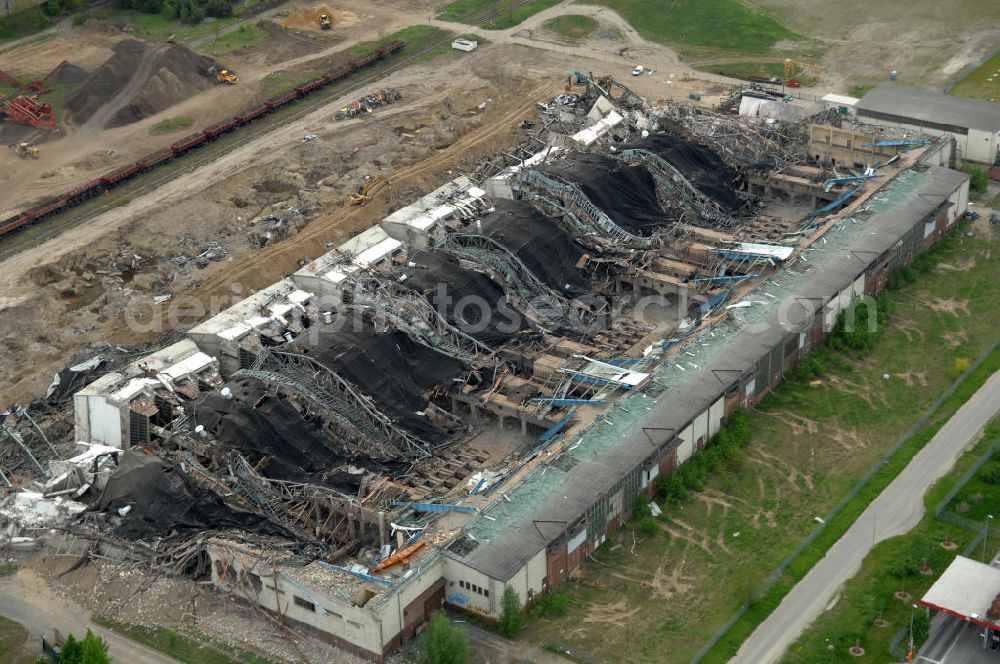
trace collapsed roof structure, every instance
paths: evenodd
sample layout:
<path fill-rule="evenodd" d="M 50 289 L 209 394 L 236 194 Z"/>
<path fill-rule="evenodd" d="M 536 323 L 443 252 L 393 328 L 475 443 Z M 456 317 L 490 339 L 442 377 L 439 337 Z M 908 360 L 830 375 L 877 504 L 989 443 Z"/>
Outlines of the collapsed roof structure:
<path fill-rule="evenodd" d="M 623 86 L 584 76 L 599 97 L 589 134 L 537 136 L 468 176 L 460 176 L 278 282 L 229 306 L 187 332 L 187 339 L 90 384 L 76 394 L 79 472 L 65 469 L 39 487 L 39 501 L 61 490 L 93 508 L 71 517 L 78 536 L 113 542 L 136 559 L 173 556 L 172 567 L 200 575 L 297 625 L 377 661 L 414 633 L 430 612 L 444 601 L 490 618 L 498 615 L 503 585 L 514 584 L 524 602 L 562 582 L 629 512 L 636 497 L 706 444 L 734 408 L 752 404 L 819 341 L 854 297 L 878 291 L 889 270 L 941 236 L 965 206 L 966 177 L 943 167 L 943 142 L 870 160 L 855 129 L 820 125 L 759 123 L 680 105 L 643 110 Z M 544 126 L 565 126 L 585 95 L 543 106 Z M 792 328 L 778 324 L 778 303 L 802 297 L 816 308 L 793 315 Z M 865 162 L 864 175 L 833 172 L 822 156 Z M 865 253 L 856 252 L 857 228 L 866 228 Z"/>

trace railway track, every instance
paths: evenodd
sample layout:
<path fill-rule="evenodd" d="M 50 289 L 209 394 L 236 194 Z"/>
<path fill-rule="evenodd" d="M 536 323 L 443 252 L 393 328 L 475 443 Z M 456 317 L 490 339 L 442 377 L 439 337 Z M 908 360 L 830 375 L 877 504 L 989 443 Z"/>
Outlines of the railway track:
<path fill-rule="evenodd" d="M 343 84 L 334 84 L 284 107 L 262 119 L 241 127 L 238 132 L 225 136 L 219 141 L 203 145 L 196 151 L 177 156 L 160 166 L 116 187 L 113 194 L 107 194 L 108 201 L 93 199 L 54 214 L 24 228 L 0 237 L 0 262 L 24 250 L 43 243 L 110 210 L 152 191 L 178 177 L 213 162 L 229 152 L 257 140 L 286 123 L 297 120 L 326 105 L 333 99 L 368 86 L 390 73 L 401 70 L 453 40 L 450 35 L 443 39 L 434 41 L 416 51 L 408 50 L 392 56 L 389 67 L 376 67 L 375 71 L 359 78 L 352 76 Z M 475 17 L 476 25 L 480 27 L 502 15 L 498 3 L 497 7 Z M 532 0 L 519 0 L 514 7 L 526 4 Z"/>

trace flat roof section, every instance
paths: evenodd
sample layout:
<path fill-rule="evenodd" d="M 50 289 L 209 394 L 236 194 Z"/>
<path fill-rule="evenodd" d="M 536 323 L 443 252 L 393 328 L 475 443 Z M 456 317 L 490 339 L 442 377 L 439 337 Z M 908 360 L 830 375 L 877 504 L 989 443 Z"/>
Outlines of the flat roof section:
<path fill-rule="evenodd" d="M 994 620 L 987 615 L 994 601 L 1000 594 L 1000 569 L 958 555 L 941 576 L 931 587 L 920 601 L 921 605 L 989 628 L 1000 628 L 1000 619 Z"/>
<path fill-rule="evenodd" d="M 894 85 L 881 85 L 866 93 L 855 106 L 858 111 L 869 111 L 899 116 L 925 122 L 949 125 L 992 132 L 1000 130 L 1000 104 L 987 101 L 971 99 L 934 92 L 927 92 Z"/>

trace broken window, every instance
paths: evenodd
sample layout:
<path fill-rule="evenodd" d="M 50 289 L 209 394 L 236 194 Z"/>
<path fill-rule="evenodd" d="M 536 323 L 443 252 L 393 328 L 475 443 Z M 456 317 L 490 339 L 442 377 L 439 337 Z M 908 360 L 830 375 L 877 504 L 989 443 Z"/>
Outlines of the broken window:
<path fill-rule="evenodd" d="M 293 596 L 294 604 L 311 612 L 315 612 L 316 608 L 314 603 L 307 600 L 301 597 L 297 596 Z"/>

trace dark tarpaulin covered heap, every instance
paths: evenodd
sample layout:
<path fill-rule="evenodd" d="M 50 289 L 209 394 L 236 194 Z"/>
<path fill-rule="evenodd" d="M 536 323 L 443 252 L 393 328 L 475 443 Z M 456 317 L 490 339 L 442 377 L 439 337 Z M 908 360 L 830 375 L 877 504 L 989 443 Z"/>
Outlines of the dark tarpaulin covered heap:
<path fill-rule="evenodd" d="M 442 253 L 430 250 L 422 250 L 411 254 L 409 259 L 416 267 L 407 267 L 404 271 L 408 278 L 402 284 L 423 294 L 434 307 L 454 326 L 483 343 L 489 345 L 498 345 L 508 340 L 526 327 L 525 318 L 509 304 L 503 289 L 493 280 L 477 272 L 463 268 Z"/>
<path fill-rule="evenodd" d="M 556 221 L 526 202 L 502 199 L 497 201 L 495 211 L 482 218 L 481 233 L 507 248 L 540 280 L 556 291 L 573 295 L 589 292 L 590 281 L 585 272 L 575 266 L 586 252 Z"/>
<path fill-rule="evenodd" d="M 183 536 L 209 529 L 236 529 L 284 537 L 294 537 L 293 533 L 257 514 L 236 509 L 226 504 L 220 496 L 185 473 L 179 466 L 152 455 L 147 455 L 138 450 L 130 450 L 121 455 L 118 468 L 111 476 L 94 508 L 103 511 L 115 510 L 130 507 L 117 529 L 118 534 L 128 539 L 149 539 L 157 537 Z"/>
<path fill-rule="evenodd" d="M 724 210 L 735 211 L 747 204 L 737 196 L 735 188 L 742 175 L 737 170 L 731 167 L 710 148 L 673 134 L 658 132 L 651 134 L 648 138 L 625 143 L 620 146 L 622 150 L 633 149 L 642 149 L 652 152 L 668 162 L 684 175 L 697 189 L 720 205 Z"/>
<path fill-rule="evenodd" d="M 441 440 L 445 434 L 424 415 L 416 414 L 425 411 L 428 404 L 423 392 L 436 385 L 448 384 L 464 370 L 461 362 L 415 342 L 402 332 L 377 333 L 370 323 L 364 322 L 359 329 L 322 329 L 307 340 L 297 340 L 290 345 L 290 349 L 310 356 L 357 387 L 374 400 L 380 411 L 414 434 L 429 441 Z"/>
<path fill-rule="evenodd" d="M 668 224 L 670 220 L 657 201 L 655 181 L 651 173 L 643 166 L 628 165 L 608 156 L 586 153 L 572 153 L 565 158 L 539 169 L 570 183 L 576 183 L 587 197 L 620 227 L 634 234 L 651 234 L 655 227 Z"/>
<path fill-rule="evenodd" d="M 357 491 L 358 482 L 334 469 L 348 462 L 347 455 L 322 429 L 322 422 L 316 419 L 306 420 L 289 400 L 273 395 L 264 384 L 254 378 L 244 378 L 227 383 L 232 397 L 227 399 L 217 392 L 210 393 L 196 406 L 189 407 L 194 420 L 214 436 L 220 448 L 236 449 L 254 465 L 260 464 L 259 470 L 265 477 L 295 482 L 314 481 L 333 486 L 346 492 Z M 351 459 L 352 463 L 364 466 L 364 461 Z"/>

